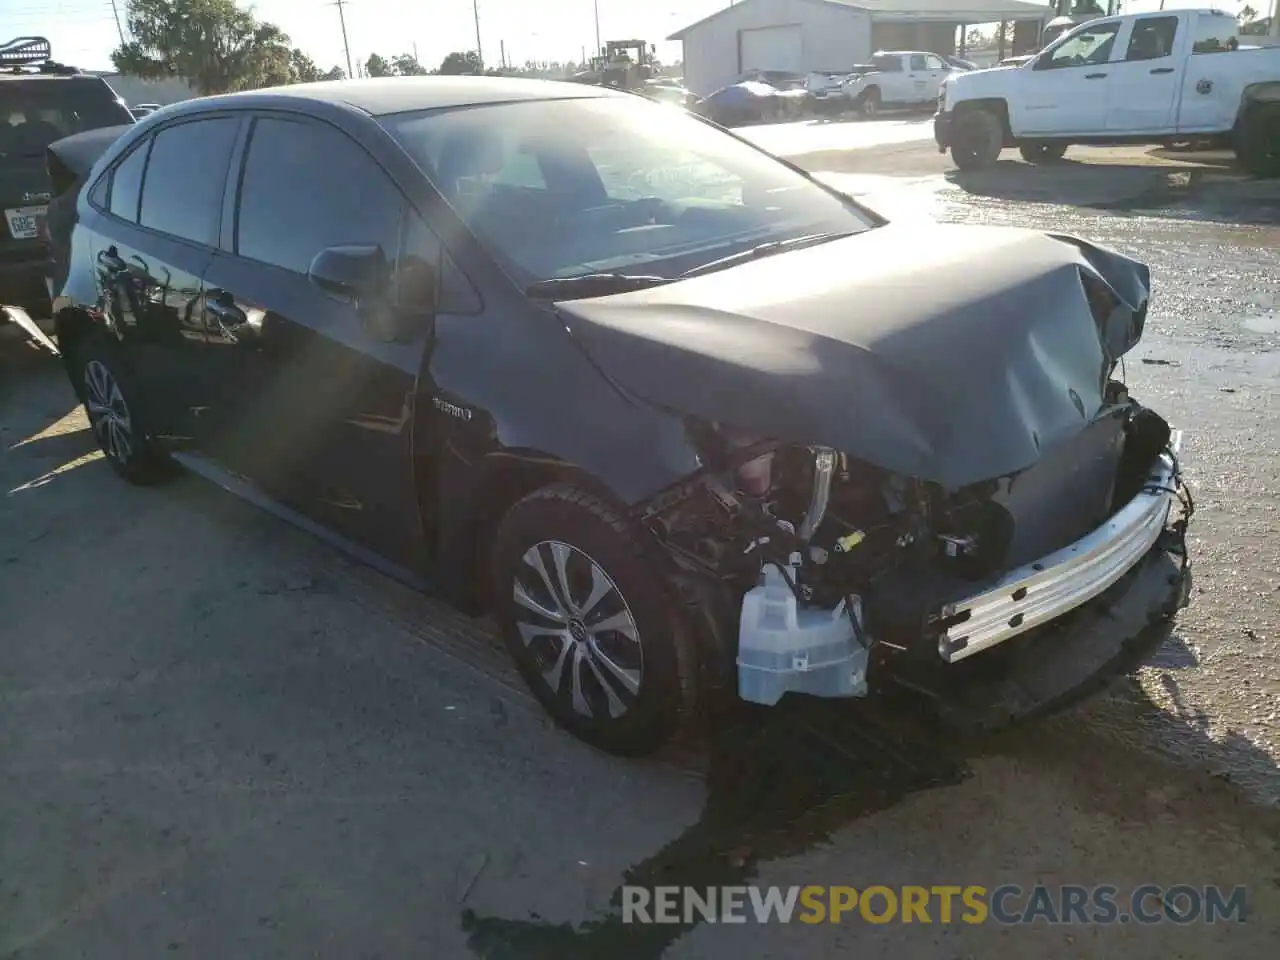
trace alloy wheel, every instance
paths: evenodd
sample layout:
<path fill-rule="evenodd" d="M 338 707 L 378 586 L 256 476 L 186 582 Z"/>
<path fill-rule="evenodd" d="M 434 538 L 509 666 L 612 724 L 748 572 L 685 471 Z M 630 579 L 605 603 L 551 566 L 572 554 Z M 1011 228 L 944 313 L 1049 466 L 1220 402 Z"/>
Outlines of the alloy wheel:
<path fill-rule="evenodd" d="M 575 713 L 590 720 L 617 720 L 629 711 L 639 697 L 643 676 L 643 654 L 636 619 L 617 585 L 603 568 L 582 550 L 559 541 L 550 540 L 537 543 L 524 553 L 516 569 L 512 594 L 516 608 L 515 627 L 553 695 L 567 702 Z"/>
<path fill-rule="evenodd" d="M 84 369 L 84 378 L 86 390 L 86 411 L 96 436 L 105 454 L 120 463 L 127 463 L 134 451 L 134 438 L 132 418 L 118 383 L 107 367 L 97 359 L 88 361 Z"/>

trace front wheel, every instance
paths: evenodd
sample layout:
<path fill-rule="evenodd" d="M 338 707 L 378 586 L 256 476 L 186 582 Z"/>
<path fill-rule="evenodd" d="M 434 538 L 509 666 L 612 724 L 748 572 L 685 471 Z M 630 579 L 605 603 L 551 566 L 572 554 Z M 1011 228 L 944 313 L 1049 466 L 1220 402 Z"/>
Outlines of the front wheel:
<path fill-rule="evenodd" d="M 88 419 L 98 444 L 108 462 L 115 471 L 130 482 L 141 485 L 150 485 L 168 479 L 174 472 L 173 466 L 155 446 L 149 434 L 137 390 L 119 353 L 105 337 L 93 333 L 79 344 L 75 352 L 74 374 Z"/>
<path fill-rule="evenodd" d="M 971 170 L 989 166 L 997 160 L 1003 146 L 1003 130 L 1000 120 L 992 113 L 984 109 L 970 109 L 955 118 L 952 134 L 951 153 L 954 161 L 960 170 Z"/>
<path fill-rule="evenodd" d="M 528 687 L 556 722 L 584 741 L 617 755 L 640 756 L 656 750 L 680 728 L 692 712 L 694 662 L 683 625 L 640 535 L 622 515 L 599 498 L 572 486 L 561 484 L 535 491 L 515 505 L 500 524 L 491 555 L 492 598 L 503 639 Z"/>
<path fill-rule="evenodd" d="M 1034 164 L 1052 163 L 1062 160 L 1067 150 L 1067 144 L 1047 142 L 1031 142 L 1020 144 L 1019 149 L 1021 155 L 1026 162 Z"/>

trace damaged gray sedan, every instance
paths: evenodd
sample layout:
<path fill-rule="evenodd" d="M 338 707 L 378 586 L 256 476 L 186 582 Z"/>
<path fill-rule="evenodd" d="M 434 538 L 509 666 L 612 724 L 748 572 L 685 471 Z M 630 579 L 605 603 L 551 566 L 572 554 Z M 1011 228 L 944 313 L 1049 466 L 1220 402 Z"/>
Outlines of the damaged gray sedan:
<path fill-rule="evenodd" d="M 62 143 L 49 150 L 59 208 L 55 258 L 58 344 L 108 460 L 129 481 L 152 484 L 178 461 L 478 613 L 491 611 L 528 686 L 556 720 L 585 740 L 621 754 L 647 753 L 671 737 L 701 702 L 735 697 L 772 705 L 788 694 L 851 699 L 907 687 L 958 723 L 986 728 L 1055 708 L 1143 660 L 1166 635 L 1190 588 L 1186 532 L 1192 508 L 1179 472 L 1177 432 L 1130 394 L 1117 373 L 1146 322 L 1150 276 L 1142 264 L 1071 237 L 999 228 L 891 224 L 805 173 L 702 121 L 637 97 L 578 85 L 486 78 L 405 78 L 308 85 L 191 101 L 147 118 L 92 160 Z"/>

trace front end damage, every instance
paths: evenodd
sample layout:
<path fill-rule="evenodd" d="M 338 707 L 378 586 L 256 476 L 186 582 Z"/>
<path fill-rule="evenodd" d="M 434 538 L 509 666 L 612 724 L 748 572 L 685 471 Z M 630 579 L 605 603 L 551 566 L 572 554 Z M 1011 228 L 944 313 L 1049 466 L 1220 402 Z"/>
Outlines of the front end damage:
<path fill-rule="evenodd" d="M 1191 575 L 1184 534 L 1194 508 L 1178 466 L 1181 436 L 1112 383 L 1113 407 L 1070 448 L 1064 460 L 1093 456 L 1096 474 L 1066 468 L 1060 490 L 1039 474 L 1064 470 L 1053 458 L 1017 474 L 956 491 L 873 467 L 826 447 L 804 447 L 760 440 L 690 418 L 689 430 L 704 458 L 705 470 L 647 504 L 638 518 L 670 555 L 685 582 L 697 581 L 721 621 L 710 624 L 736 668 L 735 686 L 741 699 L 772 705 L 788 692 L 828 697 L 858 697 L 890 686 L 907 687 L 931 697 L 945 715 L 970 728 L 993 728 L 1063 705 L 1145 660 L 1168 634 L 1173 615 L 1188 602 Z M 1037 494 L 1025 504 L 1018 500 L 1024 488 Z M 1037 514 L 1054 511 L 1056 524 Z"/>
<path fill-rule="evenodd" d="M 571 333 L 621 391 L 681 415 L 702 469 L 639 507 L 637 518 L 673 560 L 681 587 L 723 642 L 711 659 L 737 667 L 723 682 L 747 699 L 768 704 L 791 692 L 854 697 L 890 683 L 924 691 L 953 713 L 982 724 L 1023 716 L 1062 702 L 1150 653 L 1175 611 L 1187 602 L 1188 566 L 1184 538 L 1192 509 L 1178 469 L 1179 437 L 1116 378 L 1123 357 L 1143 335 L 1151 278 L 1144 264 L 1077 238 L 997 227 L 891 226 L 674 284 L 560 306 Z"/>

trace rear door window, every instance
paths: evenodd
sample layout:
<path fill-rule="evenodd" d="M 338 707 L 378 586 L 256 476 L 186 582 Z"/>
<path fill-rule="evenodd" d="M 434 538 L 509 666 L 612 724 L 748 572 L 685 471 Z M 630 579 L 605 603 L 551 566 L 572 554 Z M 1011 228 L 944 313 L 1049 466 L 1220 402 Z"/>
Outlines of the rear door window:
<path fill-rule="evenodd" d="M 902 58 L 897 55 L 878 55 L 873 58 L 872 64 L 877 72 L 902 72 Z"/>
<path fill-rule="evenodd" d="M 1179 22 L 1176 16 L 1142 18 L 1135 20 L 1126 53 L 1126 60 L 1131 61 L 1159 59 L 1171 56 Z"/>
<path fill-rule="evenodd" d="M 214 117 L 206 119 L 184 122 L 163 129 L 155 135 L 143 182 L 139 221 L 141 225 L 185 240 L 208 246 L 217 244 L 226 176 L 240 121 L 238 117 Z"/>
<path fill-rule="evenodd" d="M 111 177 L 109 209 L 112 215 L 131 222 L 137 223 L 143 177 L 150 142 L 149 138 L 133 149 L 115 168 Z"/>
<path fill-rule="evenodd" d="M 70 135 L 101 127 L 132 123 L 132 117 L 110 88 L 100 79 L 86 77 L 32 77 L 20 79 L 7 79 L 0 83 L 0 156 L 42 156 L 45 148 L 54 141 Z"/>
<path fill-rule="evenodd" d="M 341 131 L 319 122 L 263 117 L 255 121 L 243 170 L 237 213 L 236 253 L 241 256 L 305 275 L 316 254 L 329 246 L 378 243 L 390 259 L 398 248 L 402 197 L 387 175 L 366 151 Z"/>

